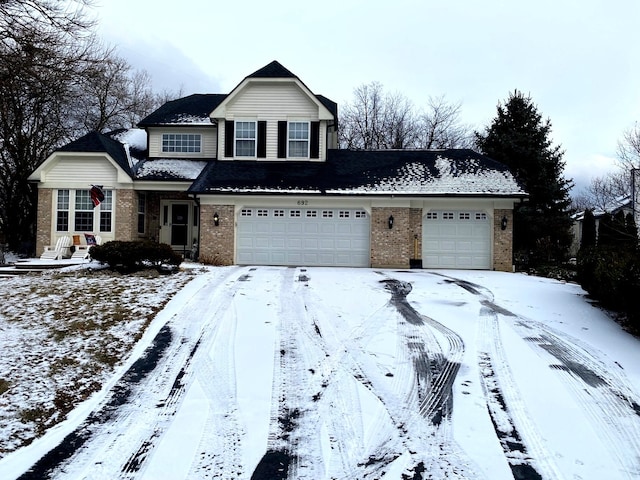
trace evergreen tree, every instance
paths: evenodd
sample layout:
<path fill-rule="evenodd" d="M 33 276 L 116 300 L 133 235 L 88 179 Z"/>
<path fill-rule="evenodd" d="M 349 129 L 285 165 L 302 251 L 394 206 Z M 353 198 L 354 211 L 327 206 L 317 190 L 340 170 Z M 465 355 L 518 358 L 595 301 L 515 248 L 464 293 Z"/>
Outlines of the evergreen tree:
<path fill-rule="evenodd" d="M 616 244 L 616 236 L 615 229 L 614 220 L 613 216 L 609 213 L 604 213 L 600 218 L 598 228 L 598 241 L 597 243 L 599 248 L 603 248 L 613 246 Z"/>
<path fill-rule="evenodd" d="M 596 226 L 595 217 L 591 209 L 587 209 L 585 212 L 582 224 L 583 228 L 582 232 L 581 245 L 581 249 L 587 249 L 596 245 Z"/>
<path fill-rule="evenodd" d="M 637 247 L 638 243 L 638 232 L 634 217 L 632 213 L 628 213 L 625 218 L 625 229 L 628 239 L 629 246 L 633 248 Z"/>
<path fill-rule="evenodd" d="M 498 104 L 496 117 L 483 133 L 476 132 L 476 141 L 482 153 L 508 166 L 529 194 L 528 200 L 516 205 L 514 221 L 514 251 L 530 254 L 531 261 L 558 261 L 564 259 L 571 243 L 570 190 L 572 182 L 563 178 L 564 163 L 563 158 L 564 153 L 559 146 L 553 146 L 550 138 L 551 132 L 550 120 L 543 120 L 531 98 L 516 90 L 509 97 L 504 105 Z"/>

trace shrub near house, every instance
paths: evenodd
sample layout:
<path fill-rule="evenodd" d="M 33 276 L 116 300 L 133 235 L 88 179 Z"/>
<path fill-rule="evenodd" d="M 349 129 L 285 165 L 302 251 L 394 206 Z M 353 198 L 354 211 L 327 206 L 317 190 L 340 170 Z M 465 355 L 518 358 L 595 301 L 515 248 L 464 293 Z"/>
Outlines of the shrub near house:
<path fill-rule="evenodd" d="M 182 261 L 182 257 L 173 250 L 169 245 L 148 241 L 111 241 L 101 245 L 97 245 L 91 248 L 91 255 L 92 259 L 103 263 L 109 264 L 110 268 L 116 270 L 123 272 L 130 272 L 139 270 L 150 267 L 159 269 L 162 265 L 179 266 Z"/>
<path fill-rule="evenodd" d="M 640 333 L 640 305 L 637 299 L 640 295 L 640 252 L 638 243 L 636 226 L 632 215 L 625 215 L 621 212 L 615 216 L 606 213 L 600 221 L 597 237 L 595 223 L 590 221 L 592 215 L 589 211 L 585 216 L 585 226 L 583 232 L 581 249 L 578 255 L 578 278 L 582 287 L 605 307 L 622 314 L 624 326 L 634 333 Z"/>

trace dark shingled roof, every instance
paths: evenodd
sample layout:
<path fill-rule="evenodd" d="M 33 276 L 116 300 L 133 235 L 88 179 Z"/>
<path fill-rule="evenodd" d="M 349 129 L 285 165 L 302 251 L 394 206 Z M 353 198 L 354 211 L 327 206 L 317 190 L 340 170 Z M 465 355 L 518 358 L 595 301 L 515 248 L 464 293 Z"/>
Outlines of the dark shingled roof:
<path fill-rule="evenodd" d="M 204 121 L 208 120 L 210 113 L 228 96 L 225 94 L 194 94 L 192 95 L 168 102 L 139 122 L 137 126 L 142 127 L 157 125 L 173 124 L 187 122 L 191 119 L 198 118 Z"/>
<path fill-rule="evenodd" d="M 287 69 L 277 61 L 272 61 L 272 62 L 251 74 L 245 78 L 298 78 L 297 76 Z"/>
<path fill-rule="evenodd" d="M 506 166 L 471 150 L 461 149 L 423 151 L 411 150 L 360 151 L 354 150 L 330 150 L 326 162 L 214 161 L 208 164 L 188 191 L 192 193 L 229 194 L 239 193 L 344 194 L 367 194 L 436 196 L 451 195 L 525 197 L 526 193 L 516 181 Z"/>
<path fill-rule="evenodd" d="M 133 178 L 133 175 L 124 146 L 119 142 L 104 134 L 93 131 L 58 149 L 58 151 L 67 152 L 97 152 L 109 154 L 113 159 L 127 174 Z"/>
<path fill-rule="evenodd" d="M 195 94 L 168 102 L 140 121 L 137 125 L 142 128 L 150 126 L 178 124 L 207 124 L 210 114 L 227 98 L 228 94 Z M 300 79 L 277 61 L 273 61 L 245 78 L 296 78 L 302 83 Z M 333 114 L 337 121 L 338 108 L 335 102 L 321 95 L 313 95 Z"/>

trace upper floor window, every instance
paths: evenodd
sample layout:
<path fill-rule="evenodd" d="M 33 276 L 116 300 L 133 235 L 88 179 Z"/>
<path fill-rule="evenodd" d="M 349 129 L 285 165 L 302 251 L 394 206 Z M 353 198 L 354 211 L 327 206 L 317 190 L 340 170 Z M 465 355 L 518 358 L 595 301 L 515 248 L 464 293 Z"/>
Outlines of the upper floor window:
<path fill-rule="evenodd" d="M 245 157 L 255 157 L 256 155 L 257 132 L 256 123 L 255 121 L 237 121 L 235 124 L 235 155 Z"/>
<path fill-rule="evenodd" d="M 201 134 L 162 134 L 162 152 L 196 153 L 201 152 Z"/>
<path fill-rule="evenodd" d="M 297 157 L 308 158 L 309 154 L 309 122 L 289 122 L 288 127 L 288 147 L 289 157 Z"/>

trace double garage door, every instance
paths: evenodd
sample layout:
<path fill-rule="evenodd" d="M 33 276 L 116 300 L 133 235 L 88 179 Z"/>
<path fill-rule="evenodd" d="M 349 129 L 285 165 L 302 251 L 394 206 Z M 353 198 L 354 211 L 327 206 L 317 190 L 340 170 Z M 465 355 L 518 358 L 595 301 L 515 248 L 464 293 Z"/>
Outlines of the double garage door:
<path fill-rule="evenodd" d="M 487 214 L 481 211 L 465 211 L 442 210 L 427 212 L 423 219 L 423 268 L 486 269 L 491 269 L 491 239 L 490 220 Z"/>
<path fill-rule="evenodd" d="M 365 210 L 340 208 L 243 208 L 239 213 L 237 225 L 237 243 L 236 247 L 237 263 L 244 265 L 332 266 L 366 267 L 370 266 L 370 218 Z"/>

